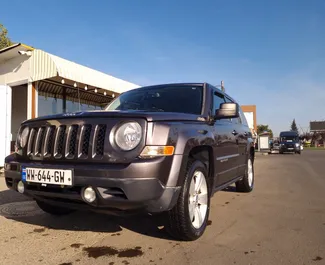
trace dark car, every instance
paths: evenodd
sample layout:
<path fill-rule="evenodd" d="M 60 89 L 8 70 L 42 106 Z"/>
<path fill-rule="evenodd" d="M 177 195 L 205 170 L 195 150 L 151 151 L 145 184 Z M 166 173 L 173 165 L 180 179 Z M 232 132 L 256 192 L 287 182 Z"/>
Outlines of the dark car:
<path fill-rule="evenodd" d="M 293 131 L 284 131 L 280 133 L 280 146 L 279 153 L 282 154 L 286 152 L 301 154 L 301 145 L 299 135 L 297 132 Z"/>
<path fill-rule="evenodd" d="M 178 240 L 194 240 L 200 237 L 206 228 L 210 210 L 210 199 L 216 191 L 222 190 L 234 183 L 238 192 L 251 192 L 254 186 L 254 147 L 251 133 L 241 109 L 233 99 L 212 85 L 204 83 L 171 84 L 143 87 L 123 93 L 102 111 L 81 112 L 36 118 L 23 122 L 17 137 L 16 152 L 5 159 L 5 179 L 8 187 L 33 198 L 42 210 L 50 214 L 59 215 L 67 214 L 75 210 L 90 210 L 120 215 L 130 213 L 160 214 L 164 217 L 166 230 Z"/>

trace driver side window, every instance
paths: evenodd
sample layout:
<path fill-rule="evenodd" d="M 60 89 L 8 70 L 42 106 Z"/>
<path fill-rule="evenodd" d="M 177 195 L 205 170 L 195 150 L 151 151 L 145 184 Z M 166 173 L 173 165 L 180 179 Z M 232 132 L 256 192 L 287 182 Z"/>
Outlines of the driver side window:
<path fill-rule="evenodd" d="M 219 93 L 214 92 L 214 98 L 213 96 L 214 104 L 214 113 L 220 108 L 220 104 L 225 103 L 225 99 L 224 99 L 223 95 L 217 94 Z"/>

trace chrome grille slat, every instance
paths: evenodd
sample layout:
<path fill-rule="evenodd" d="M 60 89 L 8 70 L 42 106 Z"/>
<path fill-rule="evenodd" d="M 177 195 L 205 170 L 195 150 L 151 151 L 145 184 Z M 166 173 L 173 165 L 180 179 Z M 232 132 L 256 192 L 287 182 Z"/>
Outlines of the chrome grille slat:
<path fill-rule="evenodd" d="M 54 157 L 58 159 L 62 158 L 63 155 L 64 141 L 66 129 L 66 126 L 64 125 L 60 125 L 57 130 L 56 139 L 55 137 L 54 153 Z"/>
<path fill-rule="evenodd" d="M 37 156 L 41 155 L 42 150 L 43 136 L 44 138 L 45 127 L 40 127 L 38 130 L 34 147 L 34 156 Z"/>
<path fill-rule="evenodd" d="M 78 158 L 85 159 L 89 158 L 88 157 L 89 152 L 90 140 L 92 129 L 92 125 L 87 124 L 83 126 L 82 126 L 79 140 L 78 151 Z"/>
<path fill-rule="evenodd" d="M 69 159 L 75 158 L 74 157 L 76 152 L 77 142 L 77 135 L 79 126 L 77 125 L 71 125 L 69 128 L 67 136 L 65 151 L 65 157 Z"/>
<path fill-rule="evenodd" d="M 29 136 L 27 150 L 27 155 L 31 155 L 34 149 L 34 145 L 36 133 L 36 129 L 34 128 L 32 128 Z"/>
<path fill-rule="evenodd" d="M 55 135 L 55 131 L 56 127 L 54 126 L 49 126 L 48 128 L 47 126 L 46 134 L 44 142 L 43 156 L 46 157 L 50 157 L 52 155 L 52 151 L 53 141 Z"/>
<path fill-rule="evenodd" d="M 96 125 L 93 140 L 92 157 L 95 158 L 101 158 L 104 154 L 104 145 L 105 141 L 106 131 L 107 126 L 104 124 L 99 124 L 101 125 Z"/>

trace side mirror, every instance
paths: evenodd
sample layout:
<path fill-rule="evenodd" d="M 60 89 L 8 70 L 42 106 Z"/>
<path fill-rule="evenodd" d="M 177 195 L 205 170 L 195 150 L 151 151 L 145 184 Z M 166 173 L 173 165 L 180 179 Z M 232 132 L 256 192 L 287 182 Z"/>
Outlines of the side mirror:
<path fill-rule="evenodd" d="M 238 118 L 239 116 L 239 108 L 238 104 L 234 103 L 221 103 L 220 106 L 221 107 L 217 110 L 216 111 L 214 119 L 216 120 L 225 119 Z"/>

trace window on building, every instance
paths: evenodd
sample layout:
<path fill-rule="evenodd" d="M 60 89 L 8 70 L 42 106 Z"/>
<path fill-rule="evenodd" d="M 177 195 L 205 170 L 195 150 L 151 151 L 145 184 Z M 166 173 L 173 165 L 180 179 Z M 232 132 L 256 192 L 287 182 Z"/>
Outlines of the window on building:
<path fill-rule="evenodd" d="M 52 96 L 48 96 L 40 95 L 38 97 L 38 115 L 39 117 L 43 116 L 59 114 L 64 113 L 64 108 L 63 110 L 64 103 L 64 99 L 56 98 Z M 84 104 L 80 103 L 80 110 L 79 108 L 79 103 L 76 98 L 76 101 L 66 100 L 66 110 L 65 112 L 73 112 L 82 111 L 97 110 L 101 110 L 104 108 L 98 105 Z"/>
<path fill-rule="evenodd" d="M 39 117 L 42 116 L 52 115 L 62 113 L 63 109 L 63 100 L 58 98 L 40 95 L 38 97 L 38 115 Z"/>

